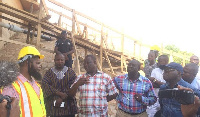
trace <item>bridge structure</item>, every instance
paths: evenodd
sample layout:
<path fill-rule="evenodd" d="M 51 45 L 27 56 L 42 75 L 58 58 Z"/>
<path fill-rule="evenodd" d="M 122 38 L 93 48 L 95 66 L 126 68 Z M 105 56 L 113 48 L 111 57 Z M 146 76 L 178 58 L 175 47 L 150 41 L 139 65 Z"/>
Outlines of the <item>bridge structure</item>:
<path fill-rule="evenodd" d="M 11 22 L 18 24 L 27 28 L 27 38 L 26 43 L 10 40 L 0 38 L 0 42 L 1 41 L 23 45 L 32 45 L 37 47 L 38 49 L 42 49 L 49 52 L 53 52 L 52 49 L 46 50 L 41 47 L 41 35 L 47 35 L 53 38 L 58 38 L 62 30 L 67 30 L 69 38 L 71 38 L 73 44 L 75 48 L 75 63 L 76 73 L 80 75 L 80 65 L 79 60 L 82 56 L 78 54 L 79 48 L 82 48 L 84 51 L 84 55 L 91 53 L 96 56 L 97 61 L 98 69 L 103 71 L 111 75 L 111 76 L 115 76 L 117 70 L 123 72 L 127 72 L 127 65 L 128 61 L 134 58 L 138 60 L 142 63 L 147 55 L 149 51 L 150 46 L 144 44 L 140 41 L 126 34 L 121 31 L 115 29 L 104 23 L 86 15 L 80 12 L 70 8 L 55 0 L 21 0 L 24 10 L 20 10 L 16 8 L 4 3 L 0 0 L 0 18 L 4 19 Z M 168 54 L 182 58 L 184 63 L 187 59 L 184 55 L 171 52 L 163 49 L 162 44 L 160 53 Z M 33 45 L 34 36 L 32 36 L 32 32 L 34 34 L 36 33 L 37 38 L 35 46 Z M 7 17 L 7 15 L 14 17 L 23 21 L 21 22 L 12 18 Z M 51 23 L 50 20 L 56 20 L 58 23 Z M 108 67 L 102 67 L 106 63 Z M 33 14 L 36 10 L 37 13 Z"/>

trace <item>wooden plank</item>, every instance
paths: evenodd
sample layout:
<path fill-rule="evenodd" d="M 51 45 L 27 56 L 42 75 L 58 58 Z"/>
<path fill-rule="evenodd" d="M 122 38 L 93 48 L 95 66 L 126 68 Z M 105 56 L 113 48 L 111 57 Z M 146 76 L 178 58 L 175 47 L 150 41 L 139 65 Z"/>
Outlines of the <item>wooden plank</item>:
<path fill-rule="evenodd" d="M 30 22 L 28 25 L 28 29 L 26 42 L 28 44 L 30 44 L 30 39 L 29 41 L 30 36 L 31 26 Z"/>
<path fill-rule="evenodd" d="M 42 0 L 42 2 L 44 9 L 46 13 L 46 16 L 50 15 L 49 14 L 48 9 L 46 5 L 45 0 Z"/>
<path fill-rule="evenodd" d="M 41 24 L 39 23 L 42 18 L 42 14 L 41 16 L 42 10 L 42 0 L 40 0 L 40 7 L 38 15 L 38 22 L 39 20 L 37 27 L 37 40 L 36 45 L 39 49 L 40 48 L 40 44 L 41 34 L 41 29 L 42 31 L 41 26 Z"/>
<path fill-rule="evenodd" d="M 25 15 L 27 14 L 31 14 L 27 12 L 26 14 L 22 14 L 24 13 L 19 11 L 15 8 L 13 8 L 11 9 L 6 7 L 11 7 L 2 3 L 0 3 L 0 12 L 2 12 L 6 14 L 17 18 L 28 22 L 31 22 L 32 25 L 34 25 L 38 23 L 39 22 L 37 18 L 36 16 L 36 18 L 29 15 Z M 48 29 L 53 29 L 54 27 L 52 24 L 43 22 L 40 22 L 43 28 L 47 29 L 50 30 Z"/>
<path fill-rule="evenodd" d="M 78 34 L 81 34 L 81 31 L 77 18 L 75 13 L 75 17 L 74 15 L 76 24 L 78 31 L 77 30 Z"/>
<path fill-rule="evenodd" d="M 53 9 L 48 7 L 48 11 L 49 10 L 59 15 L 61 15 L 66 18 L 70 20 L 72 20 L 72 18 L 64 14 L 61 13 L 63 12 L 59 12 Z"/>
<path fill-rule="evenodd" d="M 103 67 L 102 65 L 103 61 L 103 25 L 102 23 L 101 32 L 101 37 L 100 50 L 100 66 Z"/>
<path fill-rule="evenodd" d="M 28 27 L 28 25 L 24 23 L 17 21 L 14 19 L 12 19 L 8 17 L 6 17 L 2 15 L 0 15 L 0 19 L 1 18 L 14 23 L 27 27 Z M 53 37 L 57 38 L 58 37 L 54 34 L 51 34 L 55 32 L 49 33 L 48 31 L 44 31 L 43 29 L 42 33 L 50 36 Z M 51 31 L 50 28 L 49 31 Z"/>
<path fill-rule="evenodd" d="M 108 63 L 109 66 L 112 74 L 114 74 L 114 72 L 112 66 L 112 65 L 108 56 L 107 52 L 104 50 L 104 54 Z"/>
<path fill-rule="evenodd" d="M 30 44 L 33 44 L 33 41 L 35 36 L 34 36 L 36 28 L 34 25 L 33 30 L 33 34 L 31 36 Z"/>
<path fill-rule="evenodd" d="M 112 73 L 114 74 L 114 70 L 113 69 L 109 58 L 108 55 L 107 51 L 104 49 L 103 48 L 104 54 L 105 56 L 108 64 Z M 103 44 L 105 47 L 106 44 L 104 38 L 103 40 Z"/>
<path fill-rule="evenodd" d="M 66 6 L 61 3 L 54 0 L 47 0 L 52 3 L 65 9 L 69 11 L 73 12 L 73 9 L 70 8 Z"/>
<path fill-rule="evenodd" d="M 103 23 L 101 22 L 96 20 L 78 11 L 75 11 L 75 14 L 79 15 L 92 21 L 100 25 Z M 61 7 L 69 11 L 73 10 L 72 9 L 54 0 L 47 0 L 55 4 L 56 5 Z M 104 24 L 104 28 L 105 27 L 121 35 L 122 34 L 121 31 L 119 31 L 109 26 Z M 126 37 L 130 39 L 141 43 L 139 40 L 137 40 L 134 38 L 128 35 L 124 34 L 124 37 Z M 146 44 L 142 45 L 147 47 L 150 45 L 144 45 Z"/>
<path fill-rule="evenodd" d="M 88 50 L 85 48 L 85 56 L 87 56 L 88 53 Z M 95 51 L 94 52 L 95 52 Z M 95 53 L 96 54 L 96 53 Z"/>
<path fill-rule="evenodd" d="M 77 50 L 76 48 L 74 34 L 75 36 L 75 16 L 74 18 L 75 14 L 74 10 L 73 9 L 72 16 L 72 41 L 75 51 L 74 53 L 76 58 L 76 63 L 77 73 L 79 76 L 80 72 L 80 66 L 78 57 Z"/>
<path fill-rule="evenodd" d="M 133 51 L 134 53 L 133 54 L 135 58 L 136 54 L 136 45 L 135 40 L 133 45 L 134 45 Z"/>
<path fill-rule="evenodd" d="M 125 71 L 126 73 L 127 71 L 127 64 L 125 58 L 123 62 L 124 63 Z"/>
<path fill-rule="evenodd" d="M 43 22 L 50 19 L 51 17 L 51 15 L 47 15 L 47 16 L 41 19 L 41 22 Z"/>
<path fill-rule="evenodd" d="M 38 21 L 36 19 L 28 15 L 24 14 L 21 12 L 19 12 L 15 10 L 11 9 L 1 5 L 0 3 L 0 12 L 3 12 L 4 13 L 12 16 L 23 20 L 33 22 L 31 23 L 35 23 Z"/>
<path fill-rule="evenodd" d="M 61 25 L 62 15 L 60 15 L 58 21 L 58 26 L 61 27 Z"/>
<path fill-rule="evenodd" d="M 50 8 L 48 8 L 49 10 L 59 15 L 61 15 L 62 14 L 62 16 L 70 20 L 72 20 L 72 18 L 64 14 L 63 15 L 62 13 L 55 10 Z M 101 31 L 91 26 L 87 25 L 87 28 L 89 28 L 97 32 L 101 33 Z M 85 26 L 85 23 L 78 21 L 77 21 L 79 24 Z"/>
<path fill-rule="evenodd" d="M 8 8 L 9 9 L 19 12 L 25 15 L 27 15 L 34 18 L 37 18 L 37 16 L 29 13 L 23 10 L 18 9 L 11 6 L 2 2 L 0 2 L 0 5 L 2 5 L 1 8 L 3 6 Z"/>
<path fill-rule="evenodd" d="M 122 34 L 121 43 L 121 53 L 122 51 L 121 58 L 121 71 L 123 74 L 123 68 L 124 68 L 123 64 L 124 60 L 124 34 Z"/>

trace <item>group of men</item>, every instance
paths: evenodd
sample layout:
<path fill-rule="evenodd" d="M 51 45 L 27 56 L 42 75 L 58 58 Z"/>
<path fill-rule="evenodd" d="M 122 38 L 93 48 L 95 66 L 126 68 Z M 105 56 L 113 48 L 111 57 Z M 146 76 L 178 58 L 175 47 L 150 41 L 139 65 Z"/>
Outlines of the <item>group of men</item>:
<path fill-rule="evenodd" d="M 127 74 L 117 76 L 112 79 L 109 75 L 97 69 L 97 62 L 95 56 L 91 55 L 87 55 L 84 60 L 84 66 L 86 73 L 77 76 L 71 67 L 72 62 L 71 55 L 74 50 L 71 41 L 65 40 L 66 36 L 66 32 L 62 31 L 62 40 L 57 40 L 55 50 L 55 59 L 54 57 L 55 66 L 47 70 L 43 78 L 39 72 L 41 68 L 40 59 L 45 58 L 35 47 L 29 46 L 22 48 L 19 53 L 18 60 L 20 68 L 19 75 L 17 76 L 17 80 L 10 85 L 3 88 L 2 93 L 4 95 L 8 95 L 20 101 L 19 102 L 20 114 L 14 116 L 29 117 L 75 117 L 76 113 L 80 117 L 108 117 L 108 102 L 114 99 L 116 99 L 118 107 L 116 117 L 146 117 L 151 116 L 149 113 L 159 114 L 157 108 L 160 103 L 160 115 L 164 117 L 182 117 L 180 116 L 189 117 L 197 114 L 195 109 L 199 107 L 198 98 L 195 100 L 195 104 L 185 106 L 172 99 L 159 99 L 158 94 L 159 89 L 163 90 L 176 87 L 183 89 L 185 89 L 177 85 L 177 84 L 188 88 L 196 93 L 199 98 L 200 94 L 199 90 L 192 86 L 193 81 L 197 82 L 191 79 L 196 76 L 197 72 L 193 69 L 199 69 L 194 64 L 190 65 L 186 65 L 184 70 L 181 65 L 177 63 L 172 63 L 168 64 L 168 56 L 164 55 L 159 56 L 158 61 L 158 68 L 152 69 L 152 74 L 148 77 L 142 76 L 139 72 L 141 64 L 140 62 L 134 59 L 129 62 L 127 68 Z M 79 91 L 79 106 L 77 106 L 77 101 L 75 96 Z M 182 73 L 184 78 L 188 78 L 188 83 L 182 79 Z M 187 112 L 183 111 L 190 106 L 191 110 Z M 41 80 L 41 86 L 36 82 Z M 68 49 L 64 48 L 66 46 L 70 46 Z M 10 112 L 14 112 L 12 107 Z M 155 63 L 148 62 L 154 65 Z M 0 104 L 0 109 L 2 105 Z"/>
<path fill-rule="evenodd" d="M 186 64 L 183 69 L 183 67 L 179 64 L 174 62 L 172 62 L 168 64 L 170 58 L 166 55 L 160 55 L 158 58 L 158 64 L 156 61 L 156 53 L 152 53 L 156 50 L 151 50 L 148 55 L 148 58 L 144 68 L 145 76 L 149 78 L 149 79 L 153 85 L 155 94 L 156 94 L 157 98 L 157 102 L 153 105 L 147 107 L 147 111 L 148 117 L 175 117 L 181 117 L 184 115 L 181 111 L 181 105 L 178 101 L 173 98 L 169 99 L 170 98 L 163 98 L 159 99 L 159 91 L 162 90 L 178 88 L 181 86 L 189 88 L 193 90 L 198 97 L 200 97 L 199 87 L 200 81 L 198 74 L 198 70 L 199 58 L 195 55 L 190 58 L 190 63 Z M 198 112 L 193 114 L 200 116 L 199 115 L 199 110 Z M 168 95 L 172 95 L 170 94 L 165 94 Z"/>

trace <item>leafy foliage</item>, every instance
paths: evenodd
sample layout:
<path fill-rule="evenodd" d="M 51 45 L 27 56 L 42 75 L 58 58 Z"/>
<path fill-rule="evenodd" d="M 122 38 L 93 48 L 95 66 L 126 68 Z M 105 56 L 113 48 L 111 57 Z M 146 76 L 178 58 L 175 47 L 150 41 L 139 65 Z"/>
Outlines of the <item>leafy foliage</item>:
<path fill-rule="evenodd" d="M 174 45 L 169 45 L 165 46 L 165 49 L 171 51 L 171 52 L 181 54 L 182 56 L 183 57 L 177 56 L 176 57 L 174 53 L 173 58 L 174 62 L 176 62 L 182 64 L 184 63 L 183 60 L 185 60 L 185 63 L 190 63 L 188 62 L 190 61 L 186 58 L 190 58 L 193 54 L 194 55 L 193 53 L 185 51 L 181 51 L 179 48 Z"/>

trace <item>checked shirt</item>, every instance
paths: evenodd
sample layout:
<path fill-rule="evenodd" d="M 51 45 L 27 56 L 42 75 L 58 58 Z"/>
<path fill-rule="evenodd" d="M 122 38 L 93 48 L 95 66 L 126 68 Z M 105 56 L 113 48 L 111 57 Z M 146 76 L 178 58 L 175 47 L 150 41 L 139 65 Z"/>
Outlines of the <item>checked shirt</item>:
<path fill-rule="evenodd" d="M 98 71 L 94 76 L 92 76 L 86 73 L 78 76 L 75 82 L 76 82 L 81 78 L 89 78 L 90 82 L 89 84 L 85 84 L 81 86 L 79 86 L 80 95 L 79 100 L 79 112 L 78 116 L 81 117 L 106 117 L 108 116 L 107 113 L 108 108 L 107 95 L 112 95 L 118 92 L 110 76 L 102 72 Z"/>

